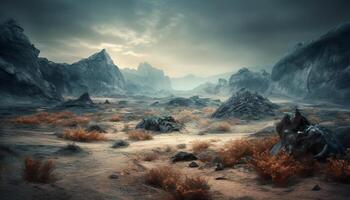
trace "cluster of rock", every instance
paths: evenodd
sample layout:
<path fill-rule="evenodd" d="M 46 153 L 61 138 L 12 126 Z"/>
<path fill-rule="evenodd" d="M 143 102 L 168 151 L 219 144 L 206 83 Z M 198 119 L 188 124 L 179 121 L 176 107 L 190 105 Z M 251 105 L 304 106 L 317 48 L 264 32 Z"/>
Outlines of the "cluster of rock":
<path fill-rule="evenodd" d="M 240 90 L 234 95 L 221 105 L 212 115 L 213 118 L 237 118 L 251 120 L 255 120 L 270 116 L 274 116 L 276 114 L 276 110 L 278 106 L 262 96 L 255 92 L 255 93 L 251 92 L 247 90 Z"/>
<path fill-rule="evenodd" d="M 228 83 L 231 91 L 238 91 L 242 89 L 243 88 L 247 90 L 255 92 L 264 93 L 269 89 L 271 81 L 271 75 L 264 70 L 263 70 L 259 72 L 253 72 L 246 68 L 242 68 L 236 73 L 231 76 Z"/>
<path fill-rule="evenodd" d="M 84 93 L 78 98 L 73 100 L 69 100 L 65 102 L 58 106 L 61 107 L 67 107 L 65 108 L 74 107 L 93 107 L 95 105 L 93 101 L 91 99 L 88 93 Z"/>
<path fill-rule="evenodd" d="M 153 131 L 166 133 L 169 132 L 180 131 L 180 130 L 182 127 L 182 125 L 178 122 L 171 116 L 149 116 L 151 117 L 147 117 L 143 118 L 141 122 L 140 122 L 136 125 L 136 129 L 143 129 Z"/>
<path fill-rule="evenodd" d="M 276 125 L 276 131 L 279 135 L 281 141 L 275 145 L 270 151 L 272 154 L 276 154 L 282 150 L 284 150 L 293 155 L 297 157 L 309 154 L 313 155 L 315 159 L 323 159 L 330 156 L 339 155 L 344 155 L 346 149 L 349 145 L 349 141 L 342 141 L 345 135 L 348 135 L 350 128 L 348 127 L 342 131 L 338 131 L 334 133 L 330 130 L 326 128 L 319 125 L 314 125 L 309 122 L 309 120 L 300 113 L 297 109 L 293 118 L 288 115 L 284 116 L 282 120 Z"/>

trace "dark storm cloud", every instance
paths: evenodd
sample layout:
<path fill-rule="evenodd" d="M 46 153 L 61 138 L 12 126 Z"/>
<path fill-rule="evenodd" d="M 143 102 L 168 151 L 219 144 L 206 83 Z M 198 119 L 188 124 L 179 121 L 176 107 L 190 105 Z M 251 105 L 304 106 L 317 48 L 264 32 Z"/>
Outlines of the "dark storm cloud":
<path fill-rule="evenodd" d="M 182 75 L 188 73 L 194 73 L 205 75 L 236 70 L 241 67 L 250 66 L 270 66 L 275 62 L 290 48 L 297 43 L 307 40 L 315 39 L 337 24 L 350 20 L 350 14 L 347 10 L 350 6 L 350 0 L 271 0 L 267 1 L 257 0 L 223 0 L 219 1 L 209 0 L 109 0 L 100 1 L 84 0 L 11 0 L 5 1 L 1 0 L 0 19 L 11 17 L 18 20 L 34 43 L 41 49 L 42 55 L 56 61 L 64 61 L 71 62 L 97 51 L 101 48 L 107 48 L 117 64 L 129 67 L 135 67 L 138 62 L 147 61 L 166 70 L 169 75 Z"/>

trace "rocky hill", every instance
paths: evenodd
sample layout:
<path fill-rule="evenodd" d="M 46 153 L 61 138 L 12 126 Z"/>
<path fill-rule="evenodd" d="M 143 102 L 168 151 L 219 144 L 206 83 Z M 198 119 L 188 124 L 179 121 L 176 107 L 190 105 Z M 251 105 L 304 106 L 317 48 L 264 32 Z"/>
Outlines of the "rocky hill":
<path fill-rule="evenodd" d="M 336 27 L 316 40 L 302 44 L 298 44 L 295 48 L 284 57 L 274 66 L 272 71 L 273 89 L 281 93 L 294 97 L 305 98 L 313 100 L 324 100 L 338 103 L 347 104 L 349 103 L 350 93 L 350 23 L 346 23 Z"/>
<path fill-rule="evenodd" d="M 271 80 L 270 78 L 270 74 L 263 70 L 259 72 L 255 72 L 251 71 L 247 68 L 242 68 L 236 73 L 231 76 L 229 80 L 229 86 L 232 92 L 233 91 L 237 91 L 243 88 L 247 90 L 261 93 L 265 93 L 269 88 Z"/>
<path fill-rule="evenodd" d="M 1 103 L 4 104 L 15 102 L 27 102 L 31 103 L 40 102 L 53 102 L 62 100 L 62 96 L 56 89 L 54 85 L 44 79 L 40 69 L 40 65 L 38 56 L 40 51 L 34 47 L 23 32 L 24 30 L 13 20 L 9 20 L 0 25 L 0 87 Z"/>

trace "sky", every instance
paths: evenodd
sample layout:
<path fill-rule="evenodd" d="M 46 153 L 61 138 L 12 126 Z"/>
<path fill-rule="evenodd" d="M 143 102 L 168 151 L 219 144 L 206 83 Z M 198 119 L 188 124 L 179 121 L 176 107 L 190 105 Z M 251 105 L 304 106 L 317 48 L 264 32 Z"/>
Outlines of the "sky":
<path fill-rule="evenodd" d="M 317 38 L 333 27 L 343 22 L 350 21 L 350 0 L 194 0 L 48 0 L 0 0 L 0 19 L 14 18 L 25 29 L 25 33 L 36 47 L 41 51 L 40 56 L 56 62 L 73 63 L 105 48 L 111 56 L 117 66 L 121 68 L 136 68 L 140 62 L 147 62 L 156 67 L 163 70 L 171 77 L 178 77 L 190 74 L 205 76 L 235 71 L 243 67 L 248 67 L 257 70 L 263 68 L 269 69 L 285 54 L 299 42 L 309 41 Z"/>

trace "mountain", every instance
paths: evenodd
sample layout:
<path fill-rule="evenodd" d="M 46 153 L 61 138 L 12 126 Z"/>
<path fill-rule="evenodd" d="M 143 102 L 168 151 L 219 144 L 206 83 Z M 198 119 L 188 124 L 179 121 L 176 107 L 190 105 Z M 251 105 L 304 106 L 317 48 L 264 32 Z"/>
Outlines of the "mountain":
<path fill-rule="evenodd" d="M 173 89 L 178 90 L 189 90 L 194 89 L 199 86 L 208 83 L 217 83 L 220 78 L 224 79 L 228 79 L 233 73 L 234 72 L 227 72 L 229 73 L 224 73 L 216 75 L 205 77 L 201 77 L 191 74 L 187 75 L 183 77 L 173 78 L 171 78 L 171 83 L 173 87 Z"/>
<path fill-rule="evenodd" d="M 38 56 L 40 51 L 34 47 L 24 33 L 24 30 L 13 20 L 9 20 L 0 25 L 0 92 L 1 98 L 0 102 L 4 104 L 16 102 L 27 102 L 31 103 L 38 102 L 54 102 L 62 100 L 62 96 L 56 89 L 54 85 L 44 79 L 40 69 L 39 59 Z"/>
<path fill-rule="evenodd" d="M 164 74 L 163 70 L 158 69 L 145 62 L 146 63 L 140 63 L 137 69 L 127 69 L 129 68 L 122 69 L 122 72 L 125 77 L 127 83 L 128 89 L 129 90 L 148 92 L 153 92 L 165 90 L 163 91 L 171 91 L 172 89 L 171 83 L 169 77 Z"/>
<path fill-rule="evenodd" d="M 242 68 L 236 73 L 231 76 L 229 80 L 229 86 L 231 91 L 238 91 L 243 88 L 247 90 L 260 93 L 264 93 L 269 89 L 271 80 L 270 76 L 271 75 L 264 70 L 257 72 L 250 71 L 248 68 Z"/>
<path fill-rule="evenodd" d="M 331 101 L 337 103 L 348 104 L 350 96 L 350 23 L 344 23 L 334 28 L 318 39 L 304 44 L 300 44 L 275 64 L 273 68 L 271 77 L 274 82 L 273 89 L 279 92 L 294 97 Z"/>

